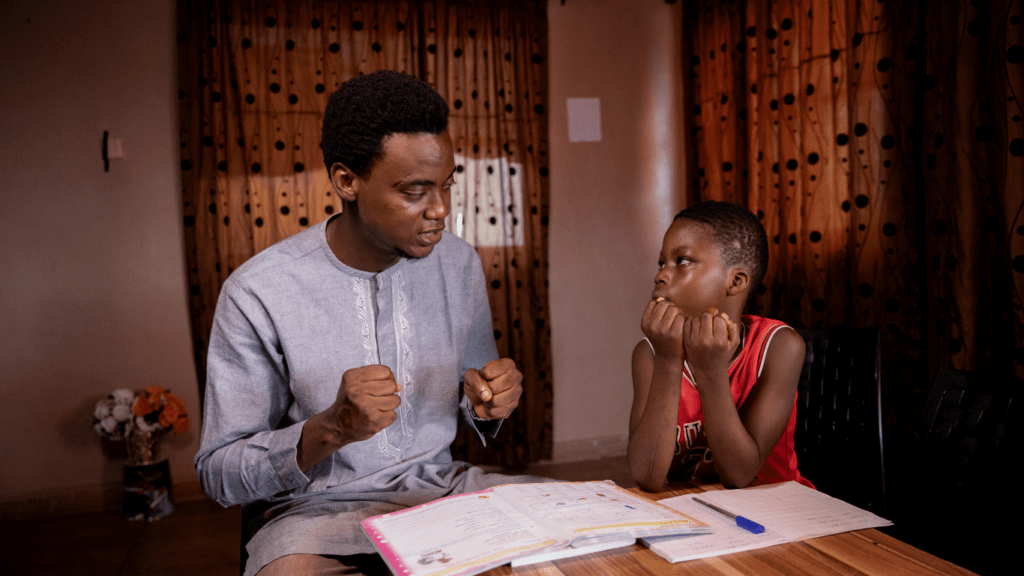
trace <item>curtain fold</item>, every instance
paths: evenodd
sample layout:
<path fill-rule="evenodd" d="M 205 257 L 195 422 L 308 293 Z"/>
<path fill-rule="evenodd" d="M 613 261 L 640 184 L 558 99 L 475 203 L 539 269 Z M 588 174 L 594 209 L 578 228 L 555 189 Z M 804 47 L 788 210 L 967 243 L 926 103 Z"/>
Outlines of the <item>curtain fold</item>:
<path fill-rule="evenodd" d="M 689 200 L 722 199 L 746 205 L 762 219 L 769 236 L 771 262 L 766 283 L 754 299 L 751 311 L 803 327 L 878 326 L 883 334 L 884 415 L 888 425 L 911 429 L 936 371 L 942 367 L 1024 376 L 1022 289 L 1024 269 L 1024 174 L 1024 129 L 1019 98 L 1024 92 L 1024 27 L 1018 2 L 857 2 L 850 0 L 728 1 L 700 0 L 687 4 L 683 28 L 687 41 L 690 157 L 698 172 L 688 191 Z"/>
<path fill-rule="evenodd" d="M 421 77 L 445 95 L 452 109 L 450 130 L 455 148 L 459 186 L 453 193 L 451 227 L 476 247 L 484 266 L 499 355 L 514 358 L 524 374 L 524 402 L 494 444 L 497 450 L 511 455 L 502 463 L 515 465 L 551 457 L 552 402 L 549 313 L 547 309 L 547 59 L 546 2 L 472 2 L 440 1 L 422 3 L 424 39 L 427 49 L 421 56 Z M 475 462 L 486 460 L 491 449 L 482 447 L 462 429 L 456 456 Z"/>
<path fill-rule="evenodd" d="M 481 450 L 476 440 L 461 434 L 452 450 L 457 458 L 514 467 L 551 456 L 551 368 L 547 302 L 547 150 L 546 3 L 538 0 L 303 1 L 183 0 L 179 2 L 179 98 L 185 238 L 193 332 L 201 392 L 205 385 L 206 348 L 219 289 L 230 273 L 255 253 L 330 216 L 342 207 L 330 187 L 319 146 L 322 115 L 330 94 L 350 77 L 386 68 L 415 75 L 434 86 L 451 106 L 450 128 L 458 165 L 448 228 L 474 245 L 483 260 L 499 353 L 514 359 L 524 374 L 524 392 L 519 409 L 507 420 L 493 446 Z"/>

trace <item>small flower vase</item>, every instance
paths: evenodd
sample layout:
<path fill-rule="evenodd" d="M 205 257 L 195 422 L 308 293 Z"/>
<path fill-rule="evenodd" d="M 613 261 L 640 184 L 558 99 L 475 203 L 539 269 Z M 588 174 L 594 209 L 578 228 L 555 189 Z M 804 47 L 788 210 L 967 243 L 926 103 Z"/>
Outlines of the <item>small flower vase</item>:
<path fill-rule="evenodd" d="M 156 462 L 156 452 L 157 442 L 166 435 L 167 430 L 147 431 L 141 430 L 138 426 L 134 426 L 128 432 L 125 438 L 128 456 L 127 464 L 131 466 L 140 466 L 151 465 Z"/>
<path fill-rule="evenodd" d="M 130 429 L 125 438 L 129 458 L 124 468 L 124 507 L 125 517 L 129 520 L 156 520 L 172 513 L 174 508 L 170 500 L 170 474 L 168 460 L 156 461 L 156 444 L 166 434 L 167 430 L 147 432 L 136 426 Z"/>

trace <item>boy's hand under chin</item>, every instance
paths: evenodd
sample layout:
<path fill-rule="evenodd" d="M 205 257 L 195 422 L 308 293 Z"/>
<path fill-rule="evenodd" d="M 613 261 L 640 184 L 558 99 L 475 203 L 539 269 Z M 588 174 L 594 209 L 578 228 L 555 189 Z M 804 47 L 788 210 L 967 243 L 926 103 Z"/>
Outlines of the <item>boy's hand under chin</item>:
<path fill-rule="evenodd" d="M 648 302 L 641 320 L 641 329 L 650 342 L 655 352 L 656 357 L 681 363 L 685 357 L 683 341 L 683 332 L 686 319 L 679 308 L 669 301 L 662 298 Z"/>
<path fill-rule="evenodd" d="M 741 342 L 742 326 L 724 313 L 720 313 L 713 308 L 704 314 L 686 319 L 683 328 L 683 347 L 686 351 L 686 359 L 692 371 L 696 374 L 715 374 L 726 375 L 729 364 L 734 357 Z"/>

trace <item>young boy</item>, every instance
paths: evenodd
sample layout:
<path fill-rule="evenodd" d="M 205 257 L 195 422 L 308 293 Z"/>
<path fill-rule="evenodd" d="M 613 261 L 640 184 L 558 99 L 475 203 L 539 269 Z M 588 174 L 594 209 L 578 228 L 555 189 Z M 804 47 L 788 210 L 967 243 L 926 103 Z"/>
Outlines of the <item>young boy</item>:
<path fill-rule="evenodd" d="M 799 474 L 793 443 L 796 391 L 806 349 L 801 336 L 780 321 L 741 315 L 747 299 L 764 278 L 769 258 L 766 234 L 758 219 L 745 208 L 724 202 L 706 201 L 679 212 L 664 237 L 652 298 L 643 314 L 640 325 L 646 337 L 635 346 L 632 358 L 634 397 L 630 417 L 628 460 L 633 479 L 646 491 L 657 491 L 669 480 L 717 475 L 726 487 L 745 487 L 757 477 L 768 483 L 792 480 L 814 487 Z"/>

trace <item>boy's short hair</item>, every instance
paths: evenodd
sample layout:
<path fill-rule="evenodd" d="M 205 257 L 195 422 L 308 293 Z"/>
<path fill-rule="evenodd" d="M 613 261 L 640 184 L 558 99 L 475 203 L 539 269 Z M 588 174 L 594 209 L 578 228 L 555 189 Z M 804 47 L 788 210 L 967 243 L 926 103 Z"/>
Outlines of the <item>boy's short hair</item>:
<path fill-rule="evenodd" d="M 377 160 L 383 158 L 383 142 L 387 136 L 397 133 L 422 133 L 439 134 L 447 129 L 449 108 L 445 100 L 427 84 L 412 75 L 384 70 L 352 78 L 345 82 L 330 97 L 324 114 L 321 138 L 321 146 L 328 173 L 334 163 L 341 163 L 361 178 L 367 178 Z"/>
<path fill-rule="evenodd" d="M 709 200 L 700 202 L 688 207 L 677 214 L 674 219 L 684 218 L 707 225 L 711 231 L 715 242 L 720 247 L 723 259 L 728 267 L 740 265 L 747 269 L 751 276 L 750 296 L 754 294 L 763 281 L 769 261 L 768 241 L 766 231 L 757 217 L 746 208 L 732 203 Z"/>

